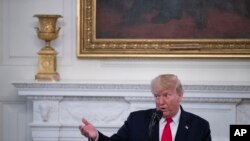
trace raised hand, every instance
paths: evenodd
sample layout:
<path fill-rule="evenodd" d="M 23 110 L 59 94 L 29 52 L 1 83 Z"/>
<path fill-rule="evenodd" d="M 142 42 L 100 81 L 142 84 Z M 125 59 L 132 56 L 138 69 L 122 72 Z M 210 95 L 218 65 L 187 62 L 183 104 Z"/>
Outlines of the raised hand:
<path fill-rule="evenodd" d="M 84 135 L 84 136 L 93 140 L 96 140 L 98 132 L 96 128 L 84 118 L 82 119 L 82 123 L 83 124 L 79 125 L 79 129 L 82 135 Z"/>

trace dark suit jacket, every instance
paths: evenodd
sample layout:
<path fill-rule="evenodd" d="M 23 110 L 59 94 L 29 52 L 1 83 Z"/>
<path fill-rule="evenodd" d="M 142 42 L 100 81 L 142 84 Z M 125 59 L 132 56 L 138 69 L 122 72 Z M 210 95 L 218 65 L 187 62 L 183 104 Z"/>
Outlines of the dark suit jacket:
<path fill-rule="evenodd" d="M 159 124 L 157 123 L 153 128 L 151 137 L 149 137 L 148 127 L 151 119 L 152 114 L 154 113 L 156 109 L 150 109 L 148 110 L 144 110 L 133 112 L 129 115 L 128 119 L 126 120 L 124 124 L 118 131 L 118 132 L 110 137 L 105 136 L 105 135 L 100 132 L 99 133 L 99 140 L 97 141 L 159 141 Z M 211 137 L 209 123 L 204 119 L 198 116 L 191 113 L 184 111 L 181 107 L 181 114 L 179 124 L 176 135 L 175 140 L 176 141 L 211 141 Z"/>

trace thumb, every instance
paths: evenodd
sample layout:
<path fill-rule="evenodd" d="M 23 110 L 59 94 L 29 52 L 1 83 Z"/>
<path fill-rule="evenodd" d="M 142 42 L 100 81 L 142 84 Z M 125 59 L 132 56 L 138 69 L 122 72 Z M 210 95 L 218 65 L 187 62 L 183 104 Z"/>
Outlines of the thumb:
<path fill-rule="evenodd" d="M 84 118 L 82 118 L 82 122 L 86 125 L 91 124 Z"/>

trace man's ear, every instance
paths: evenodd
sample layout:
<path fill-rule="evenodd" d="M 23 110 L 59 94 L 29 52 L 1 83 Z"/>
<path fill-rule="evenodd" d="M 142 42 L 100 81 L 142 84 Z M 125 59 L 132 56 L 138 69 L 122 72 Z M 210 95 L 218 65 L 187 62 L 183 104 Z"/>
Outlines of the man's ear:
<path fill-rule="evenodd" d="M 181 102 L 183 98 L 183 93 L 178 93 L 179 97 L 179 102 Z"/>

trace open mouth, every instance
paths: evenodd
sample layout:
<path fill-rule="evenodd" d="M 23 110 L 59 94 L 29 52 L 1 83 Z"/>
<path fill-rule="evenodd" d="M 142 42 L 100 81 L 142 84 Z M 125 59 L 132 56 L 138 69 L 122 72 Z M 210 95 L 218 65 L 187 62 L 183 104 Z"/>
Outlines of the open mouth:
<path fill-rule="evenodd" d="M 159 111 L 160 109 L 163 113 L 164 112 L 168 109 L 164 108 L 159 108 Z"/>

